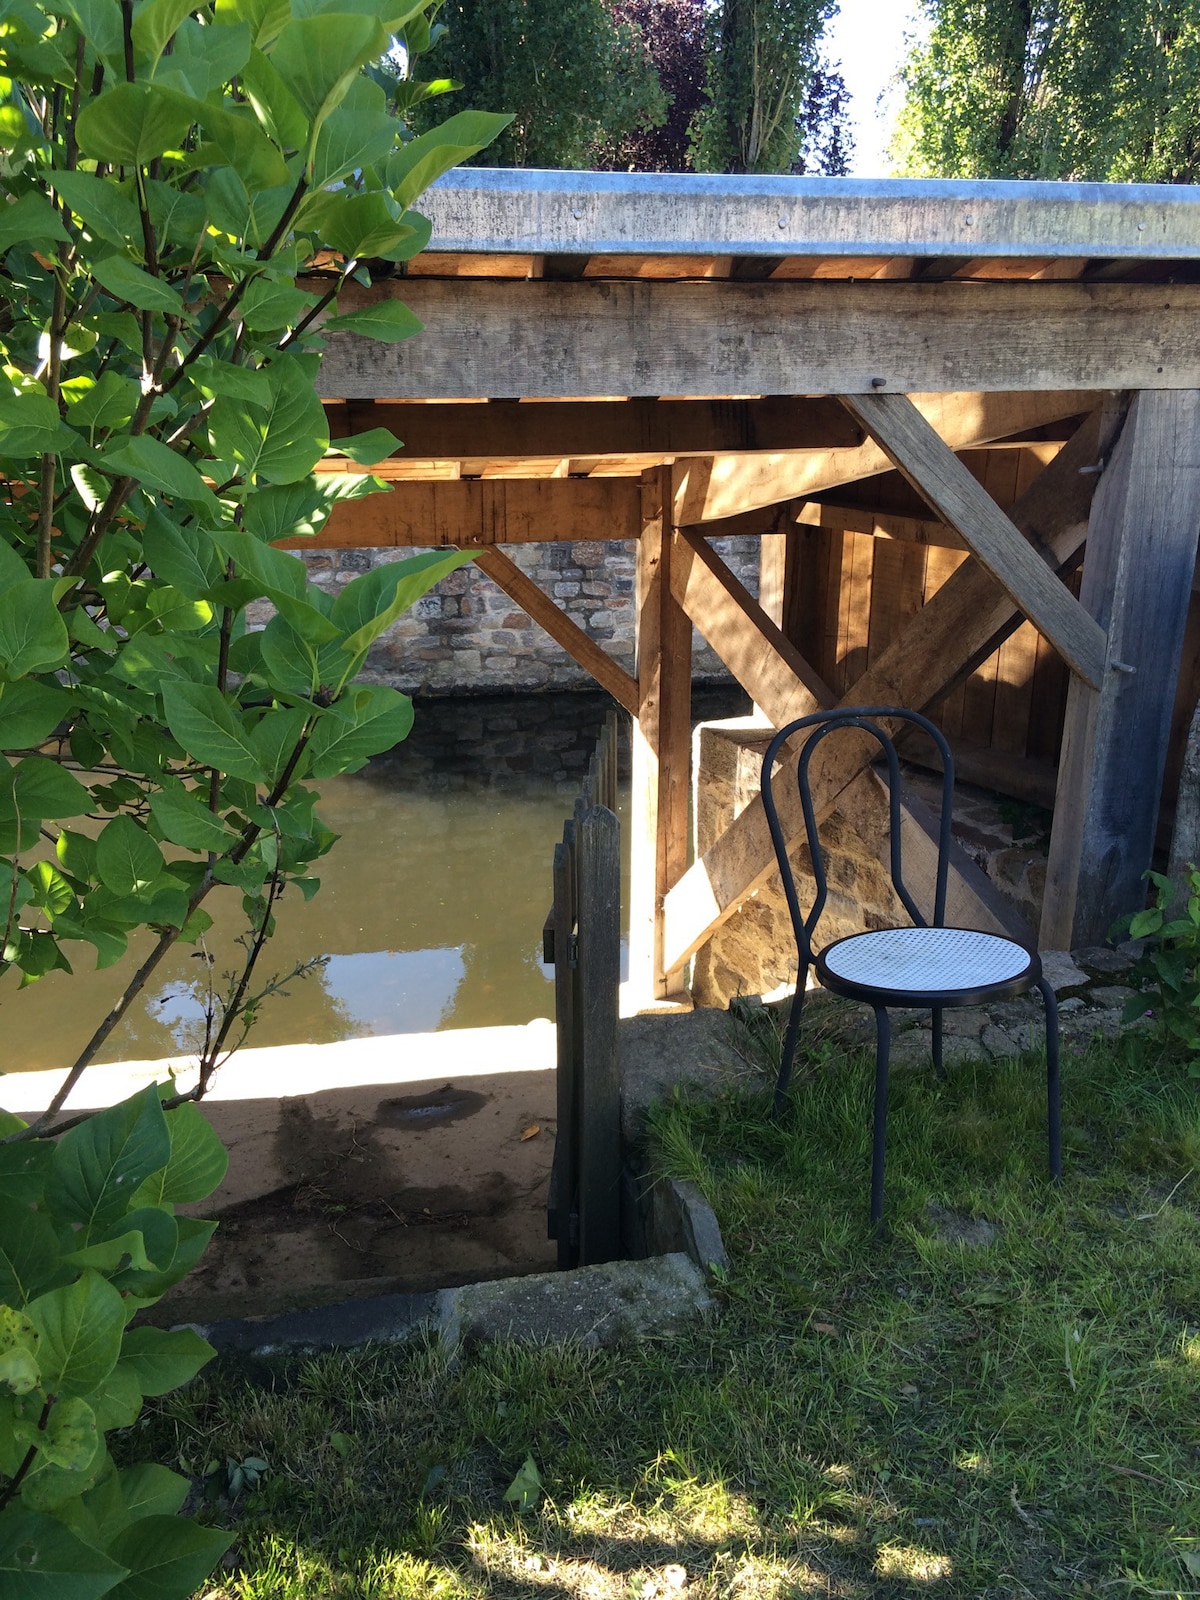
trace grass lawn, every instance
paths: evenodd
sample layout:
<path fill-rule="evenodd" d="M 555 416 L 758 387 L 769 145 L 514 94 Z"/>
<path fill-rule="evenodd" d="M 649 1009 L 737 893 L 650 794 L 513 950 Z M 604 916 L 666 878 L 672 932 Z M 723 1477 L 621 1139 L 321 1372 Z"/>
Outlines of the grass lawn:
<path fill-rule="evenodd" d="M 1065 1185 L 1056 1193 L 1045 1182 L 1043 1070 L 1035 1059 L 1002 1067 L 952 1066 L 945 1086 L 927 1068 L 898 1070 L 892 1082 L 886 1240 L 872 1240 L 867 1225 L 870 1061 L 823 1046 L 799 1069 L 787 1120 L 769 1123 L 764 1083 L 711 1105 L 667 1104 L 653 1129 L 662 1168 L 698 1181 L 718 1212 L 731 1262 L 721 1316 L 689 1338 L 621 1350 L 479 1348 L 452 1366 L 434 1345 L 214 1366 L 185 1392 L 165 1399 L 123 1445 L 201 1474 L 212 1459 L 263 1457 L 271 1467 L 260 1488 L 209 1513 L 237 1524 L 236 1566 L 202 1592 L 216 1600 L 463 1600 L 474 1596 L 596 1600 L 759 1600 L 779 1596 L 1049 1597 L 1200 1594 L 1200 1085 L 1152 1040 L 1137 1036 L 1068 1053 L 1064 1065 Z M 503 1494 L 530 1455 L 545 1487 L 537 1505 L 522 1512 Z M 986 1219 L 990 1243 L 959 1239 L 962 1219 Z M 773 1046 L 760 1023 L 759 1056 Z"/>

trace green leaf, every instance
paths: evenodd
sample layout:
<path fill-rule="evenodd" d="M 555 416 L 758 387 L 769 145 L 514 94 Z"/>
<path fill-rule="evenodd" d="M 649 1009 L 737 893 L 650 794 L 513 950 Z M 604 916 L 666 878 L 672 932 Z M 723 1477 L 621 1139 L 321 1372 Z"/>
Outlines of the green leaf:
<path fill-rule="evenodd" d="M 513 120 L 512 115 L 464 110 L 400 148 L 387 164 L 387 182 L 399 204 L 406 208 L 440 176 L 490 144 Z"/>
<path fill-rule="evenodd" d="M 289 21 L 281 30 L 269 58 L 287 89 L 311 122 L 310 139 L 315 139 L 324 120 L 340 103 L 361 66 L 385 53 L 389 43 L 387 32 L 375 18 L 341 13 Z"/>
<path fill-rule="evenodd" d="M 7 395 L 0 399 L 0 455 L 22 458 L 58 449 L 60 445 L 60 427 L 57 406 L 47 397 L 32 390 L 18 395 Z"/>
<path fill-rule="evenodd" d="M 60 1400 L 52 1407 L 46 1426 L 37 1442 L 41 1455 L 53 1465 L 73 1471 L 81 1471 L 87 1468 L 95 1457 L 98 1439 L 95 1414 L 87 1402 L 77 1395 Z"/>
<path fill-rule="evenodd" d="M 179 1517 L 154 1515 L 139 1519 L 121 1532 L 109 1547 L 109 1555 L 129 1569 L 129 1575 L 111 1591 L 112 1600 L 183 1600 L 205 1579 L 233 1541 L 234 1534 L 203 1527 Z"/>
<path fill-rule="evenodd" d="M 325 331 L 333 332 L 346 331 L 381 342 L 399 342 L 421 331 L 424 325 L 399 299 L 388 299 L 328 319 L 324 325 Z"/>
<path fill-rule="evenodd" d="M 321 686 L 338 689 L 350 672 L 355 660 L 336 642 L 322 644 L 308 643 L 298 629 L 285 617 L 277 616 L 270 621 L 260 637 L 262 662 L 274 686 L 300 694 L 312 694 Z"/>
<path fill-rule="evenodd" d="M 315 142 L 310 180 L 314 189 L 323 188 L 364 169 L 382 166 L 397 143 L 398 123 L 389 113 L 384 91 L 360 75 L 353 79 L 341 104 L 323 122 Z"/>
<path fill-rule="evenodd" d="M 245 24 L 217 28 L 202 25 L 190 15 L 179 26 L 170 55 L 159 61 L 154 73 L 155 81 L 174 87 L 203 101 L 216 94 L 246 66 L 251 47 L 250 30 Z"/>
<path fill-rule="evenodd" d="M 99 1395 L 93 1397 L 99 1427 L 106 1432 L 111 1429 L 130 1427 L 137 1419 L 143 1407 L 143 1397 L 134 1372 L 119 1361 L 106 1379 Z"/>
<path fill-rule="evenodd" d="M 224 1178 L 228 1165 L 228 1155 L 205 1115 L 195 1104 L 186 1103 L 166 1112 L 171 1141 L 171 1157 L 166 1167 L 146 1180 L 135 1197 L 140 1204 L 190 1204 L 207 1198 Z"/>
<path fill-rule="evenodd" d="M 166 719 L 172 734 L 188 754 L 198 761 L 219 771 L 254 782 L 265 782 L 263 770 L 250 742 L 249 733 L 215 686 L 174 681 L 163 685 L 163 697 Z"/>
<path fill-rule="evenodd" d="M 143 1300 L 155 1298 L 186 1276 L 200 1259 L 217 1225 L 215 1221 L 204 1221 L 184 1216 L 176 1219 L 178 1234 L 178 1243 L 175 1256 L 169 1269 L 163 1272 L 149 1273 L 128 1269 L 118 1274 L 114 1282 L 118 1289 L 127 1291 Z"/>
<path fill-rule="evenodd" d="M 222 397 L 215 402 L 210 418 L 209 438 L 212 450 L 220 460 L 236 464 L 246 477 L 283 485 L 307 477 L 328 448 L 328 420 L 306 370 L 292 356 L 278 356 L 267 371 L 271 400 L 263 407 Z"/>
<path fill-rule="evenodd" d="M 189 599 L 198 600 L 222 577 L 223 562 L 208 533 L 192 524 L 183 528 L 156 507 L 150 507 L 142 536 L 146 558 L 154 573 Z"/>
<path fill-rule="evenodd" d="M 169 1331 L 151 1327 L 138 1327 L 125 1332 L 120 1359 L 132 1367 L 143 1393 L 148 1396 L 161 1395 L 189 1381 L 216 1353 L 213 1347 L 191 1328 L 180 1328 Z"/>
<path fill-rule="evenodd" d="M 291 15 L 290 0 L 217 0 L 216 15 L 218 23 L 228 26 L 244 22 L 250 27 L 253 45 L 264 50 L 276 37 Z"/>
<path fill-rule="evenodd" d="M 238 308 L 239 314 L 249 329 L 260 332 L 269 332 L 292 326 L 316 303 L 314 298 L 287 283 L 281 283 L 261 276 L 253 280 L 244 294 Z M 271 368 L 260 369 L 260 376 L 266 381 L 267 391 L 262 404 L 269 405 L 278 391 L 278 385 L 271 382 Z"/>
<path fill-rule="evenodd" d="M 527 1457 L 502 1497 L 505 1502 L 515 1503 L 519 1511 L 525 1511 L 536 1507 L 541 1496 L 543 1487 L 541 1478 L 532 1456 Z"/>
<path fill-rule="evenodd" d="M 125 1308 L 120 1294 L 100 1273 L 88 1268 L 77 1281 L 43 1295 L 28 1304 L 28 1313 L 39 1334 L 39 1362 L 45 1389 L 60 1395 L 86 1395 L 99 1388 L 118 1360 L 125 1323 Z"/>
<path fill-rule="evenodd" d="M 187 1495 L 190 1485 L 188 1479 L 156 1463 L 143 1463 L 119 1473 L 119 1487 L 125 1508 L 132 1521 L 152 1515 L 172 1516 L 177 1514 Z"/>
<path fill-rule="evenodd" d="M 54 1229 L 46 1216 L 11 1198 L 0 1198 L 0 1299 L 10 1305 L 21 1306 L 50 1289 L 61 1276 L 61 1252 Z"/>
<path fill-rule="evenodd" d="M 1131 919 L 1129 933 L 1131 938 L 1138 938 L 1157 933 L 1162 927 L 1164 919 L 1161 909 L 1154 908 L 1139 912 Z"/>
<path fill-rule="evenodd" d="M 377 428 L 367 432 L 347 437 L 331 439 L 328 454 L 342 456 L 359 464 L 370 465 L 382 462 L 402 448 L 402 441 L 398 439 L 387 429 Z"/>
<path fill-rule="evenodd" d="M 69 696 L 59 687 L 23 678 L 0 685 L 0 748 L 11 751 L 39 744 L 50 735 L 67 714 L 71 704 Z"/>
<path fill-rule="evenodd" d="M 74 817 L 91 809 L 92 802 L 88 792 L 72 774 L 50 759 L 39 756 L 27 756 L 13 767 L 15 801 L 22 818 L 35 819 Z"/>
<path fill-rule="evenodd" d="M 170 1158 L 170 1136 L 156 1088 L 152 1084 L 138 1094 L 99 1113 L 63 1134 L 55 1148 L 46 1195 L 54 1210 L 66 1220 L 80 1222 L 86 1230 L 110 1226 L 128 1211 L 134 1192 L 153 1173 L 166 1166 Z"/>
<path fill-rule="evenodd" d="M 203 506 L 212 514 L 218 514 L 218 504 L 194 466 L 175 451 L 155 438 L 145 435 L 128 437 L 104 453 L 100 460 L 105 470 L 112 474 L 131 477 L 142 485 Z"/>
<path fill-rule="evenodd" d="M 132 38 L 135 49 L 140 56 L 149 59 L 152 70 L 179 27 L 193 8 L 193 0 L 144 0 L 132 23 Z"/>
<path fill-rule="evenodd" d="M 387 196 L 377 192 L 355 193 L 339 189 L 316 193 L 306 202 L 299 219 L 301 226 L 316 229 L 324 242 L 350 259 L 377 257 L 393 260 L 409 259 L 427 245 L 433 228 L 429 220 L 410 211 L 401 219 L 399 207 Z"/>
<path fill-rule="evenodd" d="M 79 147 L 84 154 L 117 166 L 143 166 L 170 150 L 181 150 L 192 120 L 186 108 L 167 90 L 149 83 L 121 83 L 88 102 L 80 112 L 76 125 Z"/>
<path fill-rule="evenodd" d="M 251 53 L 241 77 L 241 84 L 268 136 L 283 149 L 305 150 L 309 136 L 308 120 L 271 61 L 258 49 Z"/>
<path fill-rule="evenodd" d="M 203 394 L 209 397 L 223 396 L 246 401 L 259 405 L 270 403 L 271 389 L 266 370 L 242 366 L 214 358 L 205 357 L 194 363 L 190 371 L 191 382 Z"/>
<path fill-rule="evenodd" d="M 0 1383 L 13 1395 L 28 1394 L 39 1385 L 40 1374 L 37 1359 L 38 1333 L 31 1319 L 24 1312 L 9 1305 L 0 1305 Z"/>
<path fill-rule="evenodd" d="M 14 679 L 30 673 L 58 667 L 68 654 L 69 644 L 66 628 L 55 601 L 55 584 L 53 580 L 27 579 L 23 582 L 6 585 L 0 595 L 0 660 L 6 665 L 8 678 Z"/>
<path fill-rule="evenodd" d="M 268 775 L 268 781 L 274 783 L 290 761 L 310 714 L 307 708 L 278 709 L 268 712 L 256 726 L 251 736 L 252 744 Z M 298 778 L 303 775 L 305 761 L 303 755 L 293 775 Z"/>
<path fill-rule="evenodd" d="M 375 687 L 358 689 L 347 695 L 319 722 L 308 744 L 311 776 L 319 778 L 360 770 L 370 756 L 391 748 L 406 737 L 413 724 L 412 700 L 392 688 Z"/>
<path fill-rule="evenodd" d="M 222 852 L 230 848 L 236 840 L 223 824 L 195 794 L 185 790 L 172 788 L 155 793 L 150 797 L 150 808 L 155 821 L 167 840 L 186 849 Z"/>
<path fill-rule="evenodd" d="M 72 427 L 116 429 L 124 427 L 134 415 L 139 397 L 138 386 L 134 381 L 107 370 L 86 392 L 69 405 L 68 417 Z"/>
<path fill-rule="evenodd" d="M 246 530 L 265 542 L 313 536 L 323 528 L 336 504 L 343 500 L 358 499 L 378 490 L 377 481 L 369 477 L 346 474 L 323 473 L 286 485 L 259 487 L 246 498 L 244 522 Z"/>
<path fill-rule="evenodd" d="M 122 248 L 141 240 L 140 220 L 136 203 L 125 194 L 120 184 L 113 179 L 103 180 L 90 173 L 51 170 L 46 173 L 46 180 L 59 194 L 92 235 Z"/>
<path fill-rule="evenodd" d="M 212 102 L 187 96 L 174 89 L 163 88 L 161 92 L 172 99 L 188 117 L 201 125 L 224 162 L 231 166 L 252 193 L 289 183 L 290 175 L 283 156 L 262 131 L 250 108 L 228 109 Z"/>
<path fill-rule="evenodd" d="M 165 861 L 158 846 L 131 816 L 121 815 L 108 822 L 98 836 L 96 858 L 98 872 L 102 883 L 118 895 L 141 894 L 165 871 Z"/>
<path fill-rule="evenodd" d="M 41 1199 L 54 1147 L 44 1141 L 19 1143 L 0 1147 L 0 1194 L 30 1205 Z M 5 1128 L 5 1133 L 16 1130 Z"/>
<path fill-rule="evenodd" d="M 12 203 L 0 209 L 0 255 L 19 243 L 26 248 L 53 242 L 66 242 L 69 237 L 57 212 L 44 195 L 36 192 L 28 192 Z M 47 172 L 46 179 L 52 182 L 51 175 Z"/>
<path fill-rule="evenodd" d="M 153 276 L 120 255 L 92 261 L 91 267 L 94 278 L 117 299 L 136 308 L 182 316 L 184 312 L 183 302 L 178 292 L 165 282 Z"/>
<path fill-rule="evenodd" d="M 405 611 L 439 581 L 471 559 L 470 552 L 435 550 L 394 563 L 384 563 L 355 579 L 337 595 L 330 618 L 345 634 L 343 648 L 353 655 L 362 652 Z"/>
<path fill-rule="evenodd" d="M 0 1600 L 99 1600 L 99 1596 L 109 1594 L 130 1569 L 83 1542 L 56 1518 L 19 1509 L 10 1509 L 0 1516 Z"/>
<path fill-rule="evenodd" d="M 306 566 L 298 556 L 264 544 L 252 534 L 232 529 L 223 529 L 214 535 L 236 567 L 241 577 L 249 581 L 260 593 L 304 601 L 307 588 Z M 328 622 L 322 634 L 326 638 L 336 636 L 336 628 Z M 222 591 L 218 589 L 213 592 L 213 598 L 218 599 Z"/>

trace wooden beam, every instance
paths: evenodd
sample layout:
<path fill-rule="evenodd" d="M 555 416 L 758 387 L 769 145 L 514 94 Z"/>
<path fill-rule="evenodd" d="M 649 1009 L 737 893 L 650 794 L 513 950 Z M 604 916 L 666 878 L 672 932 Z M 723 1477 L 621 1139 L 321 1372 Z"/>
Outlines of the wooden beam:
<path fill-rule="evenodd" d="M 638 688 L 634 679 L 627 673 L 563 611 L 499 548 L 479 549 L 474 558 L 475 564 L 552 637 L 630 713 L 636 715 L 639 702 Z"/>
<path fill-rule="evenodd" d="M 856 449 L 839 449 L 802 456 L 769 453 L 753 456 L 727 455 L 687 463 L 676 498 L 675 517 L 679 525 L 691 525 L 732 516 L 783 501 L 808 498 L 820 492 L 893 470 L 893 461 L 873 439 Z M 1098 402 L 1097 396 L 1076 391 L 1060 393 L 928 393 L 909 396 L 917 411 L 953 451 L 979 447 L 1045 422 L 1090 411 Z"/>
<path fill-rule="evenodd" d="M 671 455 L 808 448 L 855 447 L 863 441 L 862 430 L 832 398 L 767 398 L 755 400 L 654 400 L 450 403 L 366 401 L 330 402 L 327 407 L 332 439 L 385 426 L 404 442 L 400 460 L 539 456 L 586 457 L 650 454 Z"/>
<path fill-rule="evenodd" d="M 1085 682 L 1096 688 L 1104 680 L 1107 645 L 1105 631 L 1039 558 L 1018 529 L 961 462 L 905 394 L 844 396 L 846 407 L 861 421 L 907 480 L 943 520 L 960 534 L 976 557 L 1010 595 L 1018 607 Z"/>
<path fill-rule="evenodd" d="M 794 520 L 797 524 L 857 532 L 898 541 L 963 550 L 968 549 L 966 541 L 945 523 L 928 518 L 919 518 L 881 511 L 875 512 L 860 506 L 820 500 L 803 502 L 796 508 Z"/>
<path fill-rule="evenodd" d="M 896 704 L 925 711 L 998 646 L 1021 619 L 1011 600 L 977 561 L 965 561 L 842 699 L 843 704 Z M 760 799 L 751 803 L 668 895 L 665 909 L 667 960 L 685 960 L 769 877 L 775 860 Z M 1013 507 L 1013 518 L 1056 571 L 1074 564 L 1086 538 L 1088 510 L 1098 477 L 1093 469 L 1120 427 L 1120 410 L 1114 404 L 1093 415 Z M 821 806 L 841 804 L 841 794 L 872 754 L 866 747 L 856 750 L 847 740 L 838 752 L 840 764 L 823 775 L 816 796 Z M 780 792 L 780 807 L 789 839 L 799 837 L 802 826 L 792 786 Z"/>
<path fill-rule="evenodd" d="M 637 587 L 637 707 L 633 735 L 633 767 L 631 801 L 630 981 L 641 999 L 664 999 L 683 992 L 683 977 L 678 964 L 669 969 L 664 960 L 663 909 L 666 894 L 687 868 L 689 838 L 692 626 L 672 591 L 671 468 L 648 471 L 642 482 L 643 529 L 638 548 Z"/>
<path fill-rule="evenodd" d="M 351 333 L 329 334 L 319 377 L 322 395 L 338 398 L 467 398 L 479 396 L 690 396 L 871 393 L 881 380 L 890 392 L 1046 390 L 1200 386 L 1200 286 L 1151 284 L 824 282 L 575 282 L 406 279 L 344 288 L 338 303 L 345 310 L 395 297 L 406 301 L 425 326 L 425 335 L 387 346 Z"/>
<path fill-rule="evenodd" d="M 1180 654 L 1188 612 L 1200 524 L 1200 393 L 1150 392 L 1135 397 L 1123 432 L 1102 476 L 1091 515 L 1080 599 L 1111 639 L 1109 666 L 1097 691 L 1072 680 L 1069 692 L 1041 936 L 1048 947 L 1071 948 L 1104 940 L 1116 918 L 1140 908 L 1145 899 L 1144 870 L 1151 864 Z"/>
<path fill-rule="evenodd" d="M 673 581 L 684 609 L 776 727 L 835 703 L 835 695 L 776 627 L 705 541 L 692 531 L 682 530 L 676 541 Z M 887 857 L 888 803 L 885 787 L 873 772 L 862 770 L 879 752 L 867 735 L 848 733 L 818 750 L 810 774 L 820 822 L 836 807 L 827 794 L 837 785 L 837 805 L 861 836 Z M 711 870 L 698 872 L 694 865 L 666 899 L 665 961 L 682 964 L 746 897 L 727 898 Z M 955 847 L 950 861 L 949 914 L 986 930 L 1016 934 L 1025 932 L 980 872 Z M 901 798 L 906 879 L 918 902 L 931 914 L 936 863 L 936 830 L 926 812 L 905 792 Z M 766 846 L 769 860 L 755 879 L 756 888 L 774 871 L 774 858 L 761 800 L 757 797 L 701 859 L 711 869 L 714 863 L 737 880 L 745 868 L 745 852 Z M 794 744 L 776 772 L 776 797 L 790 846 L 806 837 L 793 775 L 800 744 Z M 849 783 L 840 783 L 842 768 L 853 768 Z"/>
<path fill-rule="evenodd" d="M 526 480 L 461 480 L 397 483 L 389 492 L 338 504 L 319 535 L 283 542 L 283 547 L 293 549 L 451 546 L 471 547 L 510 543 L 638 538 L 640 531 L 640 494 L 638 481 L 614 478 L 576 480 L 547 478 Z"/>

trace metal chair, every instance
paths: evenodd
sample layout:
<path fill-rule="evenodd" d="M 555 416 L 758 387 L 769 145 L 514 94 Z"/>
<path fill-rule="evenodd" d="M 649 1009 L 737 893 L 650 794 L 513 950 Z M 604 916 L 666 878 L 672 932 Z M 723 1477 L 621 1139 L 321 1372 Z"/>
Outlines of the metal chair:
<path fill-rule="evenodd" d="M 797 985 L 786 1031 L 774 1103 L 775 1115 L 781 1112 L 789 1083 L 811 966 L 826 989 L 873 1006 L 877 1041 L 870 1221 L 877 1227 L 882 1220 L 890 1048 L 889 1006 L 931 1007 L 933 1063 L 942 1078 L 943 1009 L 1017 998 L 1038 987 L 1046 1009 L 1046 1031 L 1049 1170 L 1053 1182 L 1061 1180 L 1061 1150 L 1057 1007 L 1054 990 L 1042 974 L 1039 956 L 1014 940 L 981 931 L 945 926 L 945 913 L 954 777 L 953 757 L 941 731 L 925 717 L 902 707 L 871 706 L 822 712 L 797 719 L 778 731 L 764 756 L 761 791 L 797 943 L 798 963 Z M 877 739 L 887 763 L 890 798 L 890 872 L 895 891 L 915 924 L 853 934 L 832 942 L 814 957 L 812 937 L 827 900 L 827 886 L 809 780 L 809 768 L 816 749 L 832 732 L 860 729 Z M 929 924 L 904 883 L 902 873 L 898 755 L 892 737 L 875 720 L 905 721 L 923 730 L 935 742 L 942 760 L 943 786 L 933 918 Z M 815 900 L 807 918 L 803 916 L 770 779 L 781 748 L 799 731 L 812 728 L 797 765 L 797 778 L 816 888 Z"/>

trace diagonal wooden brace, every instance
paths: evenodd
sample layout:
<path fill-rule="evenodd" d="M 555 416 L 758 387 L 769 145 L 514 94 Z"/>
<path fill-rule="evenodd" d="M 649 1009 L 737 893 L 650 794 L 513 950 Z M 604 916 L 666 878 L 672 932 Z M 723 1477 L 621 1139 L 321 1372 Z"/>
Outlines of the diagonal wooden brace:
<path fill-rule="evenodd" d="M 842 704 L 891 703 L 922 711 L 938 701 L 994 649 L 1023 620 L 1013 602 L 976 560 L 964 563 L 843 698 Z M 665 959 L 673 965 L 686 961 L 774 871 L 774 857 L 761 800 L 755 799 L 667 895 L 665 903 Z M 1088 510 L 1097 479 L 1094 469 L 1121 429 L 1122 412 L 1115 402 L 1094 413 L 1012 509 L 1014 522 L 1053 571 L 1073 566 L 1086 538 Z M 874 753 L 848 736 L 826 745 L 838 758 L 826 768 L 814 763 L 814 793 L 820 817 L 848 804 L 847 792 Z M 800 659 L 783 635 L 764 617 L 757 642 L 743 642 L 734 672 L 752 670 L 754 648 L 766 664 L 774 657 L 793 678 L 793 699 L 776 707 L 789 717 L 802 714 L 798 689 Z M 777 780 L 781 813 L 789 842 L 802 836 L 803 826 L 793 784 Z M 806 688 L 815 710 L 829 693 L 812 674 Z M 758 686 L 745 685 L 766 709 Z M 686 581 L 682 562 L 676 579 Z"/>
<path fill-rule="evenodd" d="M 905 394 L 842 396 L 843 404 L 864 425 L 904 477 L 948 525 L 958 532 L 976 557 L 1010 596 L 1015 604 L 1084 681 L 1098 689 L 1104 678 L 1107 648 L 1105 631 L 1039 558 L 1018 529 Z"/>

